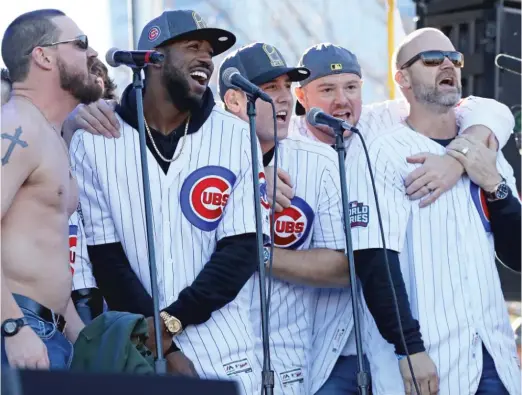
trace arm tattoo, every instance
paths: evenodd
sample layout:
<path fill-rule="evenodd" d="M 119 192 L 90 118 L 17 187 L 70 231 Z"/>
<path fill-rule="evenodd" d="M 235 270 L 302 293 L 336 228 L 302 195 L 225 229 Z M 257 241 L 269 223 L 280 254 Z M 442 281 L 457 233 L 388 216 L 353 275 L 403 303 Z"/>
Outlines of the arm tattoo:
<path fill-rule="evenodd" d="M 22 132 L 22 128 L 18 127 L 15 131 L 15 135 L 11 135 L 6 133 L 2 133 L 1 136 L 2 139 L 10 140 L 9 146 L 6 153 L 2 158 L 2 166 L 7 164 L 12 153 L 16 145 L 20 145 L 22 148 L 26 148 L 28 146 L 27 142 L 20 139 Z"/>

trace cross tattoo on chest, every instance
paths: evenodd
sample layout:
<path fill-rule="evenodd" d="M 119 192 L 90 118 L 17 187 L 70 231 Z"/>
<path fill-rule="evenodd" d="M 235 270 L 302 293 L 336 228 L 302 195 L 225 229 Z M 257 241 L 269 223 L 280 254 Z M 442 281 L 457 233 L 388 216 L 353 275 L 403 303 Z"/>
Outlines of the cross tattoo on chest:
<path fill-rule="evenodd" d="M 11 135 L 7 133 L 2 133 L 1 136 L 2 139 L 10 140 L 9 146 L 6 153 L 2 158 L 2 166 L 7 164 L 12 153 L 16 145 L 20 145 L 22 148 L 26 148 L 28 146 L 27 142 L 20 139 L 22 132 L 22 128 L 18 127 L 15 131 L 15 135 Z"/>

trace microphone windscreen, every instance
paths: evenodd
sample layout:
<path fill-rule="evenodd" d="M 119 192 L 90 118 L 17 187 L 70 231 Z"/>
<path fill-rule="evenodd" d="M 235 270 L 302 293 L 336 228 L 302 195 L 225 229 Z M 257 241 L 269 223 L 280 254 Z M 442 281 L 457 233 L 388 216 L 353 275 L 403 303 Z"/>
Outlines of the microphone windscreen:
<path fill-rule="evenodd" d="M 222 79 L 225 86 L 229 87 L 233 87 L 233 85 L 231 79 L 234 74 L 240 74 L 238 69 L 234 67 L 226 68 L 222 75 Z"/>
<path fill-rule="evenodd" d="M 118 67 L 120 64 L 115 61 L 114 58 L 114 54 L 119 50 L 116 48 L 112 48 L 107 51 L 105 59 L 107 64 L 112 67 Z"/>
<path fill-rule="evenodd" d="M 318 126 L 318 122 L 317 124 L 316 119 L 317 114 L 321 113 L 322 111 L 320 108 L 314 107 L 307 113 L 306 118 L 309 124 L 313 126 Z"/>

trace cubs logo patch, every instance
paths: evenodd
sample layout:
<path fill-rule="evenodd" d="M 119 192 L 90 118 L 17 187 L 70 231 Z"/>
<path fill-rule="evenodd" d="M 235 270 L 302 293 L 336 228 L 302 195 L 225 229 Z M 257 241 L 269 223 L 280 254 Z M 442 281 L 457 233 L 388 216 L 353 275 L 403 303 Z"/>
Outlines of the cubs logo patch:
<path fill-rule="evenodd" d="M 152 42 L 153 41 L 154 41 L 160 36 L 161 32 L 160 28 L 156 26 L 152 26 L 154 27 L 151 27 L 148 33 L 148 40 Z"/>
<path fill-rule="evenodd" d="M 472 182 L 470 184 L 470 191 L 473 202 L 477 210 L 482 223 L 486 232 L 491 232 L 491 226 L 490 222 L 489 213 L 487 206 L 486 198 L 483 190 L 479 186 Z"/>
<path fill-rule="evenodd" d="M 270 205 L 268 199 L 266 178 L 264 172 L 260 172 L 259 175 L 259 181 L 260 195 L 261 205 L 266 209 L 270 209 Z"/>
<path fill-rule="evenodd" d="M 69 262 L 72 275 L 73 273 L 74 275 L 74 266 L 76 258 L 77 240 L 78 230 L 78 226 L 74 225 L 69 225 L 69 250 L 70 254 L 69 258 L 70 258 Z"/>
<path fill-rule="evenodd" d="M 189 222 L 196 227 L 204 231 L 212 231 L 216 229 L 221 219 L 230 194 L 236 181 L 236 176 L 232 171 L 226 168 L 218 166 L 207 166 L 198 169 L 193 172 L 187 177 L 182 186 L 180 194 L 180 201 L 182 212 Z"/>
<path fill-rule="evenodd" d="M 351 228 L 358 227 L 367 227 L 369 223 L 369 206 L 361 202 L 355 201 L 349 202 L 349 213 Z"/>
<path fill-rule="evenodd" d="M 314 213 L 311 207 L 302 199 L 298 197 L 294 197 L 291 201 L 291 206 L 285 209 L 281 212 L 275 214 L 275 218 L 274 245 L 279 248 L 296 249 L 300 247 L 306 240 L 311 230 L 314 218 Z"/>

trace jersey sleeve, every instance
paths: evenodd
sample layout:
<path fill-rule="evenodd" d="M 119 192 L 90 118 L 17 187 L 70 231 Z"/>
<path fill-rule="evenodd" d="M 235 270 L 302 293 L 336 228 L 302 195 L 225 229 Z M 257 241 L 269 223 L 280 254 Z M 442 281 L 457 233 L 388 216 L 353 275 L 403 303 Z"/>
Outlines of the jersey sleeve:
<path fill-rule="evenodd" d="M 217 230 L 217 239 L 220 240 L 226 237 L 249 233 L 256 233 L 256 228 L 255 205 L 259 205 L 261 210 L 262 227 L 265 244 L 269 243 L 269 210 L 266 192 L 266 183 L 264 175 L 262 163 L 262 155 L 259 143 L 256 138 L 258 162 L 257 165 L 258 172 L 257 176 L 259 180 L 261 202 L 254 202 L 254 187 L 253 180 L 252 159 L 249 135 L 245 129 L 241 135 L 243 151 L 240 163 L 240 172 L 229 196 L 224 210 L 223 217 Z"/>
<path fill-rule="evenodd" d="M 316 216 L 313 225 L 313 231 L 311 243 L 311 248 L 325 248 L 335 250 L 344 250 L 345 248 L 342 201 L 338 164 L 333 160 L 325 159 L 325 167 L 322 172 L 320 179 L 320 186 L 318 206 Z"/>
<path fill-rule="evenodd" d="M 369 154 L 371 166 L 374 174 L 377 194 L 383 225 L 384 237 L 387 249 L 400 252 L 404 244 L 406 231 L 411 211 L 411 203 L 406 194 L 403 181 L 386 152 L 386 148 L 380 140 L 369 145 Z M 383 248 L 377 211 L 377 203 L 374 197 L 367 161 L 363 149 L 355 157 L 353 162 L 347 164 L 347 176 L 349 203 L 349 212 L 354 250 L 359 250 L 377 248 Z"/>
<path fill-rule="evenodd" d="M 460 101 L 455 109 L 456 113 L 457 121 L 461 131 L 464 131 L 468 128 L 475 125 L 483 125 L 490 129 L 495 135 L 499 143 L 500 148 L 503 148 L 511 136 L 515 123 L 514 116 L 507 106 L 495 100 L 473 96 L 470 96 Z"/>
<path fill-rule="evenodd" d="M 77 131 L 73 137 L 70 147 L 71 164 L 79 187 L 79 195 L 81 207 L 81 212 L 85 234 L 85 238 L 87 245 L 92 245 L 112 243 L 120 241 L 112 218 L 111 213 L 98 179 L 98 175 L 96 169 L 92 164 L 92 159 L 95 155 L 95 153 L 92 141 L 87 142 L 85 141 L 95 137 L 83 131 Z"/>
<path fill-rule="evenodd" d="M 78 211 L 75 211 L 71 216 L 69 220 L 69 232 L 70 262 L 71 268 L 73 275 L 73 291 L 78 289 L 93 288 L 97 287 L 92 270 L 92 265 L 89 258 L 82 221 Z M 77 209 L 80 210 L 80 205 Z"/>
<path fill-rule="evenodd" d="M 357 125 L 361 133 L 363 133 L 367 142 L 398 123 L 407 117 L 409 113 L 409 105 L 407 101 L 403 99 L 399 99 L 395 100 L 389 100 L 363 106 L 360 118 Z"/>

